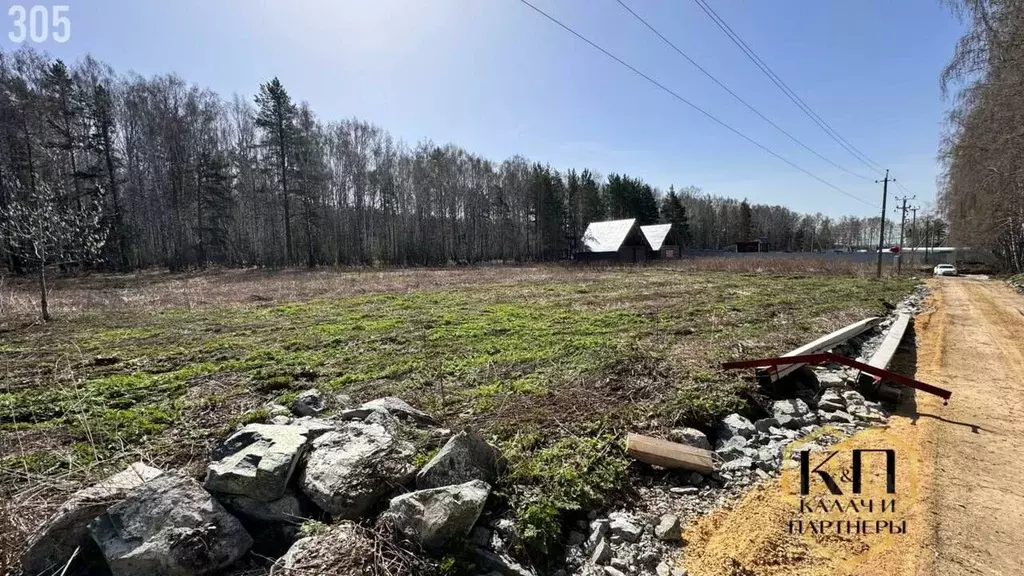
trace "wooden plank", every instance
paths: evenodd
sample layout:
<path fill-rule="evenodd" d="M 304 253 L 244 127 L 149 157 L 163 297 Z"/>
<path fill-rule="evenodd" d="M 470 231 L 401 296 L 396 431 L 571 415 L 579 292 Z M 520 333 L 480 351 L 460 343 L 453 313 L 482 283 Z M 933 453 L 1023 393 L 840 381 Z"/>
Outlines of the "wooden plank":
<path fill-rule="evenodd" d="M 882 369 L 887 369 L 899 345 L 903 338 L 908 327 L 911 316 L 906 313 L 901 313 L 890 327 L 883 341 L 867 363 L 872 366 Z"/>
<path fill-rule="evenodd" d="M 901 313 L 892 324 L 880 346 L 866 363 L 870 366 L 884 370 L 888 368 L 906 332 L 911 318 L 910 314 Z M 877 395 L 881 379 L 862 371 L 857 376 L 858 387 L 865 391 Z M 889 398 L 889 400 L 898 403 L 900 397 L 897 390 L 895 398 Z"/>
<path fill-rule="evenodd" d="M 842 328 L 782 355 L 782 357 L 799 356 L 819 352 L 827 351 L 875 326 L 881 321 L 881 317 L 870 317 Z M 757 374 L 759 378 L 773 382 L 789 374 L 804 364 L 779 365 L 776 370 L 759 370 Z"/>
<path fill-rule="evenodd" d="M 637 460 L 669 469 L 681 469 L 699 472 L 705 474 L 711 473 L 714 469 L 713 452 L 677 443 L 651 437 L 630 433 L 627 437 L 627 453 Z"/>

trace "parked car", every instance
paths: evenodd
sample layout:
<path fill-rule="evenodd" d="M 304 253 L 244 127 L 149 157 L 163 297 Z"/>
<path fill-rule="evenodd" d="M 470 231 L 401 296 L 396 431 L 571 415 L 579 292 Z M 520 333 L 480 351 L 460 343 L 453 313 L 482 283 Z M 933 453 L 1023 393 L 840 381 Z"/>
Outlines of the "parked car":
<path fill-rule="evenodd" d="M 933 270 L 933 274 L 936 276 L 957 276 L 958 272 L 956 268 L 952 265 L 948 264 L 938 264 Z"/>

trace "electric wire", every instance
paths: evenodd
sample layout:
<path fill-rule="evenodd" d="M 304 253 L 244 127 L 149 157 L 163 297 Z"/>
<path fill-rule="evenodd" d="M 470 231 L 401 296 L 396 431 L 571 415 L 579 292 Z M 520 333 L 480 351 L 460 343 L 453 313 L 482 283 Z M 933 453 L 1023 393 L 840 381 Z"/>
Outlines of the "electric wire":
<path fill-rule="evenodd" d="M 789 160 L 720 119 L 677 93 L 581 34 L 575 30 L 536 6 L 527 0 L 518 0 L 563 29 L 618 63 L 706 117 L 786 164 L 842 194 L 874 208 L 880 207 L 844 190 Z"/>
<path fill-rule="evenodd" d="M 820 159 L 836 168 L 863 180 L 873 181 L 873 177 L 864 176 L 836 163 L 810 147 L 774 122 L 740 96 L 688 55 L 630 7 L 622 0 L 615 0 L 622 7 L 681 56 L 734 98 L 763 120 L 797 144 Z"/>

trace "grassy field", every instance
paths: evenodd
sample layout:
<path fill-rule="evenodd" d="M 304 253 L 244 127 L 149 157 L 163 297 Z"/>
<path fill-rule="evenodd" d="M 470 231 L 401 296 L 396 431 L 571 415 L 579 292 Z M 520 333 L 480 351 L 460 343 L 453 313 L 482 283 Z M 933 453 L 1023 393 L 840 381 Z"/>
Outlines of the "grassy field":
<path fill-rule="evenodd" d="M 856 275 L 786 270 L 710 270 L 685 265 L 677 267 L 583 269 L 548 266 L 378 272 L 280 272 L 229 271 L 189 276 L 158 274 L 92 277 L 59 282 L 51 299 L 58 320 L 47 324 L 31 322 L 31 285 L 16 285 L 4 294 L 0 346 L 4 378 L 0 401 L 0 497 L 18 505 L 1 530 L 10 539 L 81 482 L 140 457 L 163 466 L 183 466 L 199 474 L 211 443 L 240 423 L 264 420 L 267 401 L 286 403 L 299 391 L 312 387 L 360 401 L 393 394 L 441 418 L 449 427 L 478 426 L 504 448 L 511 464 L 504 494 L 529 536 L 540 542 L 552 535 L 559 511 L 595 505 L 622 485 L 628 467 L 618 442 L 626 429 L 658 434 L 680 423 L 707 429 L 720 415 L 745 408 L 749 387 L 742 374 L 722 372 L 715 366 L 724 359 L 776 354 L 863 316 L 878 313 L 912 289 L 910 279 L 875 281 Z"/>

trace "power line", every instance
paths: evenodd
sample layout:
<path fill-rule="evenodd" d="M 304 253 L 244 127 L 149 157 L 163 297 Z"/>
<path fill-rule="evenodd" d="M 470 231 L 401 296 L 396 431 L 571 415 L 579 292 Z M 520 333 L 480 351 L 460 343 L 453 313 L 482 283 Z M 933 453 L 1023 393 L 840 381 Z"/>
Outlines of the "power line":
<path fill-rule="evenodd" d="M 904 193 L 913 196 L 915 195 L 902 184 L 898 182 L 896 182 L 897 187 L 899 187 Z"/>
<path fill-rule="evenodd" d="M 834 140 L 867 167 L 872 170 L 881 173 L 880 165 L 871 159 L 851 144 L 802 100 L 743 40 L 704 0 L 693 0 L 705 13 L 726 35 L 770 80 L 814 122 Z"/>
<path fill-rule="evenodd" d="M 873 182 L 873 178 L 856 173 L 834 162 L 811 148 L 774 122 L 737 94 L 683 51 L 632 9 L 622 0 L 616 0 L 622 7 L 680 55 L 699 70 L 707 77 L 762 119 L 791 140 L 822 160 L 833 166 L 858 178 Z"/>
<path fill-rule="evenodd" d="M 570 33 L 649 82 L 700 113 L 706 117 L 783 162 L 846 196 L 873 207 L 877 206 L 854 195 L 840 188 L 794 163 L 743 133 L 680 95 L 610 52 L 531 3 L 527 0 L 518 0 Z"/>

